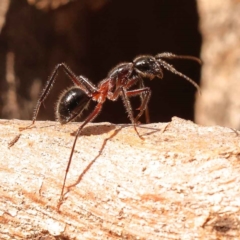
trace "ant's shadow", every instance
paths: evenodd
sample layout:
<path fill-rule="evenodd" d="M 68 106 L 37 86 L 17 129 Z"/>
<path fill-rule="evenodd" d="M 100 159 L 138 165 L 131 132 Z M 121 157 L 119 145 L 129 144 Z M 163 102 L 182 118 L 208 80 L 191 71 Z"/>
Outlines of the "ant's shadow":
<path fill-rule="evenodd" d="M 96 122 L 94 125 L 90 126 L 89 125 L 84 127 L 79 136 L 84 136 L 97 135 L 101 135 L 110 132 L 115 129 L 120 127 L 120 129 L 133 127 L 133 124 L 117 124 L 117 125 L 110 123 L 96 125 L 98 124 Z M 150 127 L 142 125 L 137 125 L 137 128 L 148 130 L 147 132 L 140 134 L 143 136 L 145 136 L 153 134 L 156 132 L 160 131 L 159 128 Z M 71 133 L 70 132 L 71 136 L 76 136 L 78 129 L 77 130 Z"/>
<path fill-rule="evenodd" d="M 74 187 L 81 182 L 82 179 L 87 172 L 95 162 L 101 155 L 108 141 L 114 137 L 125 127 L 123 126 L 116 128 L 116 126 L 112 125 L 98 125 L 96 126 L 88 126 L 88 133 L 86 133 L 85 131 L 85 135 L 90 133 L 90 134 L 105 133 L 111 131 L 112 129 L 116 129 L 115 130 L 108 138 L 104 139 L 103 143 L 100 150 L 99 151 L 98 155 L 89 163 L 83 171 L 75 182 L 67 187 L 67 191 L 64 193 L 62 198 L 59 202 L 57 208 L 59 212 L 60 210 L 60 208 L 64 200 L 66 200 L 66 194 Z M 95 130 L 94 132 L 92 128 L 96 128 Z M 80 136 L 84 133 L 82 132 Z M 76 132 L 77 131 L 73 132 L 76 133 Z"/>
<path fill-rule="evenodd" d="M 98 125 L 94 124 L 96 125 L 85 126 L 82 130 L 80 134 L 80 136 L 86 136 L 95 135 L 99 135 L 110 132 L 111 131 L 115 129 L 116 129 L 117 126 L 113 124 L 100 124 Z M 71 134 L 71 136 L 76 136 L 78 129 L 77 130 L 69 134 Z"/>
<path fill-rule="evenodd" d="M 64 200 L 68 199 L 67 198 L 66 196 L 68 192 L 70 192 L 72 188 L 79 184 L 84 176 L 91 167 L 95 162 L 101 155 L 108 141 L 115 137 L 122 129 L 127 127 L 131 127 L 131 125 L 125 125 L 127 124 L 120 125 L 118 124 L 117 126 L 112 124 L 113 125 L 103 125 L 99 124 L 99 125 L 92 126 L 88 126 L 83 129 L 84 131 L 81 132 L 80 136 L 83 135 L 87 136 L 90 135 L 96 135 L 105 133 L 109 132 L 114 129 L 115 129 L 111 135 L 108 138 L 104 139 L 103 143 L 100 150 L 96 157 L 92 160 L 90 162 L 85 168 L 76 181 L 72 184 L 66 187 L 67 189 L 58 205 L 58 211 L 61 211 L 59 210 Z M 138 126 L 138 127 L 147 129 L 150 131 L 147 133 L 142 135 L 149 135 L 153 134 L 158 131 L 163 131 L 158 128 L 147 127 L 143 126 Z M 164 128 L 165 131 L 168 124 L 167 124 Z M 72 134 L 76 136 L 76 131 Z"/>
<path fill-rule="evenodd" d="M 129 128 L 133 127 L 133 124 L 117 124 L 117 125 L 110 123 L 96 125 L 98 124 L 96 122 L 94 125 L 90 126 L 89 125 L 84 127 L 79 136 L 83 136 L 100 135 L 110 132 L 115 129 L 118 133 L 121 129 L 125 128 Z M 143 125 L 137 125 L 137 128 L 143 129 L 147 130 L 143 133 L 141 133 L 141 136 L 145 136 L 153 134 L 160 131 L 164 132 L 169 124 L 168 122 L 161 130 L 159 128 L 151 127 Z M 73 135 L 71 136 L 76 136 L 77 130 L 69 134 Z"/>

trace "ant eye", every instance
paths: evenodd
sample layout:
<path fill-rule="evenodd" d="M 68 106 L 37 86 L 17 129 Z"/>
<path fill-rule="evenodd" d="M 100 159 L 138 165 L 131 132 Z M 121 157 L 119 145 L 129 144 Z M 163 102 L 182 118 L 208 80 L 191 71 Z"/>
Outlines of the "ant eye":
<path fill-rule="evenodd" d="M 80 88 L 74 87 L 69 90 L 64 92 L 60 97 L 60 99 L 58 102 L 56 114 L 57 119 L 63 124 L 73 120 L 75 118 L 80 114 L 81 114 L 84 109 L 88 107 L 88 103 L 91 98 L 86 95 Z"/>

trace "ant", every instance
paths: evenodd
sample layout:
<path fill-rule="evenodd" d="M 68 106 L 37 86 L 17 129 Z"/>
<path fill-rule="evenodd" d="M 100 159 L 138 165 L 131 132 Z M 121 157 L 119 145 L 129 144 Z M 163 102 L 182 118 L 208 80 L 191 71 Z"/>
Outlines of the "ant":
<path fill-rule="evenodd" d="M 143 80 L 146 78 L 151 80 L 155 78 L 163 79 L 163 68 L 185 79 L 195 86 L 200 92 L 200 87 L 190 78 L 178 71 L 171 65 L 162 59 L 188 59 L 200 62 L 198 58 L 191 56 L 184 56 L 166 52 L 155 55 L 157 56 L 145 55 L 139 56 L 134 59 L 133 62 L 120 63 L 109 72 L 106 78 L 99 82 L 97 86 L 93 84 L 90 80 L 83 76 L 76 76 L 64 62 L 56 65 L 45 86 L 37 102 L 33 116 L 32 123 L 26 127 L 20 129 L 20 131 L 31 128 L 34 125 L 41 105 L 47 97 L 55 82 L 59 70 L 62 69 L 74 84 L 73 86 L 63 92 L 58 99 L 56 109 L 56 119 L 62 124 L 66 124 L 82 116 L 83 112 L 88 109 L 90 112 L 81 124 L 75 134 L 75 138 L 71 150 L 64 178 L 59 202 L 62 202 L 63 198 L 66 181 L 71 162 L 78 137 L 85 125 L 94 120 L 99 114 L 102 109 L 103 103 L 108 99 L 115 102 L 120 96 L 122 99 L 130 120 L 138 136 L 143 139 L 139 134 L 136 127 L 138 120 L 146 109 L 151 95 L 151 91 L 149 87 L 145 87 Z M 141 96 L 141 103 L 138 114 L 135 118 L 133 112 L 129 99 L 129 98 L 135 96 Z M 129 90 L 132 87 L 138 83 L 139 87 L 135 89 Z M 94 102 L 94 106 L 89 105 Z"/>

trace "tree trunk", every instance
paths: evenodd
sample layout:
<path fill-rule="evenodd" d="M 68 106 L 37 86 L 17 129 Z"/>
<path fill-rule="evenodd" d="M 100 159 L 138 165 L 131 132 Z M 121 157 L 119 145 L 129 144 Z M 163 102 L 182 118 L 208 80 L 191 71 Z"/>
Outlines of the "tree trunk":
<path fill-rule="evenodd" d="M 19 139 L 15 138 L 15 144 L 9 149 L 8 144 L 19 132 L 18 127 L 28 126 L 29 122 L 0 120 L 0 146 L 1 150 L 0 163 L 1 194 L 0 199 L 0 239 L 137 239 L 240 239 L 240 149 L 239 132 L 227 128 L 217 127 L 202 127 L 178 118 L 174 118 L 170 124 L 158 124 L 142 125 L 137 128 L 144 140 L 140 139 L 131 125 L 114 125 L 106 123 L 98 124 L 88 124 L 79 138 L 74 152 L 73 159 L 67 178 L 67 187 L 59 212 L 57 208 L 66 167 L 74 139 L 73 134 L 80 124 L 74 123 L 62 126 L 54 122 L 37 122 L 35 127 L 21 132 Z"/>

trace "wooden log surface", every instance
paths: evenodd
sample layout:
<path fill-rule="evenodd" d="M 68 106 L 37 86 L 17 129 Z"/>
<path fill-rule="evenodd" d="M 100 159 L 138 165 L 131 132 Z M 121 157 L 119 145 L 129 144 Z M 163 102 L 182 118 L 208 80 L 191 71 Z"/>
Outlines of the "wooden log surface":
<path fill-rule="evenodd" d="M 28 125 L 28 121 L 10 120 L 0 120 L 0 239 L 137 239 L 240 239 L 240 143 L 239 132 L 230 129 L 217 126 L 207 127 L 198 126 L 191 122 L 174 117 L 172 121 L 166 128 L 166 123 L 143 125 L 137 127 L 144 140 L 139 139 L 131 125 L 115 125 L 107 123 L 101 123 L 89 124 L 84 130 L 77 143 L 67 181 L 68 190 L 58 212 L 57 207 L 64 175 L 74 138 L 71 134 L 78 128 L 79 122 L 61 126 L 58 122 L 37 122 L 34 128 L 23 131 L 17 142 L 9 149 L 8 144 L 19 132 L 18 128 Z"/>

